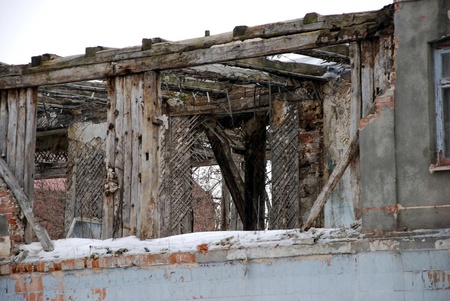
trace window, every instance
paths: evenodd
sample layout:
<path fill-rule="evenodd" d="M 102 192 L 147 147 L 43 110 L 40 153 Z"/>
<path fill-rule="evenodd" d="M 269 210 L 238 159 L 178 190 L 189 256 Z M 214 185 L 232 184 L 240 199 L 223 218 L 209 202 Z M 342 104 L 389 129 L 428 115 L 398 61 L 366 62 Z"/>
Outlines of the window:
<path fill-rule="evenodd" d="M 446 48 L 435 49 L 435 85 L 436 107 L 436 120 L 437 142 L 437 166 L 450 165 L 450 46 Z"/>

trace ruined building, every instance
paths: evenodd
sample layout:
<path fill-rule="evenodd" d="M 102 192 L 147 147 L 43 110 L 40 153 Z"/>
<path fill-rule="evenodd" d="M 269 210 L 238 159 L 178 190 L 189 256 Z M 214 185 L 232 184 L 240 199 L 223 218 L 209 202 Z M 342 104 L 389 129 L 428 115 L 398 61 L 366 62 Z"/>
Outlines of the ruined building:
<path fill-rule="evenodd" d="M 88 47 L 84 54 L 68 57 L 46 54 L 34 57 L 28 65 L 0 65 L 0 258 L 0 293 L 10 300 L 68 300 L 72 298 L 117 300 L 134 293 L 137 299 L 174 300 L 200 299 L 259 300 L 448 300 L 450 296 L 450 184 L 450 120 L 449 107 L 450 1 L 436 0 L 398 1 L 377 11 L 325 16 L 312 12 L 300 19 L 251 27 L 237 25 L 232 32 L 177 42 L 156 38 L 144 38 L 141 45 L 128 48 Z M 135 236 L 145 243 L 197 231 L 261 230 L 258 244 L 242 245 L 234 237 L 196 245 L 193 249 L 136 252 L 128 255 L 123 250 L 70 258 L 31 257 L 22 245 L 37 240 L 50 255 L 58 251 L 33 210 L 34 181 L 51 178 L 64 179 L 67 188 L 60 216 L 63 236 L 108 240 Z"/>

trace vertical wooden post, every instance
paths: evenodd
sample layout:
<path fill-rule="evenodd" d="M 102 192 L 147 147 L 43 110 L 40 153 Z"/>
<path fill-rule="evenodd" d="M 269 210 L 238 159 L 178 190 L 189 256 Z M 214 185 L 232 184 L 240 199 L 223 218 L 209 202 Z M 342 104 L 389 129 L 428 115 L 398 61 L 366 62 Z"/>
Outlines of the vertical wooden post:
<path fill-rule="evenodd" d="M 361 74 L 360 81 L 361 79 L 361 101 L 362 105 L 361 112 L 362 116 L 367 116 L 369 112 L 373 105 L 374 99 L 374 65 L 373 42 L 369 40 L 367 41 L 362 41 L 361 43 L 360 60 L 361 66 L 360 70 Z"/>
<path fill-rule="evenodd" d="M 34 197 L 34 187 L 35 165 L 36 132 L 37 124 L 37 88 L 27 88 L 24 92 L 25 115 L 25 132 L 24 151 L 25 163 L 23 171 L 23 177 L 24 181 L 23 186 L 24 191 L 31 203 L 30 205 L 33 209 Z M 28 221 L 25 233 L 25 240 L 28 244 L 32 242 L 33 229 L 31 224 Z"/>
<path fill-rule="evenodd" d="M 17 160 L 16 155 L 16 143 L 17 135 L 18 113 L 18 89 L 13 90 L 8 90 L 8 96 L 7 94 L 8 104 L 8 110 L 9 116 L 8 125 L 7 132 L 8 130 L 7 137 L 7 146 L 6 161 L 12 172 L 15 176 L 16 168 L 15 164 L 11 163 Z"/>
<path fill-rule="evenodd" d="M 224 180 L 222 178 L 222 185 L 221 183 L 222 188 L 221 205 L 220 209 L 221 207 L 220 215 L 221 213 L 220 222 L 220 230 L 223 231 L 230 230 L 230 224 L 229 220 L 230 212 L 230 195 L 228 189 Z"/>
<path fill-rule="evenodd" d="M 111 238 L 113 233 L 114 207 L 114 194 L 113 190 L 116 189 L 114 185 L 115 175 L 115 167 L 114 163 L 115 159 L 115 123 L 116 99 L 115 86 L 116 78 L 109 78 L 107 82 L 107 91 L 108 95 L 107 106 L 107 119 L 108 127 L 105 145 L 106 149 L 105 156 L 107 173 L 107 177 L 105 186 L 108 185 L 105 189 L 105 196 L 103 205 L 102 220 L 102 238 L 104 239 Z"/>
<path fill-rule="evenodd" d="M 350 60 L 352 69 L 351 70 L 351 79 L 352 91 L 350 109 L 350 137 L 351 141 L 358 133 L 359 129 L 359 123 L 362 116 L 362 99 L 361 76 L 361 46 L 359 42 L 350 43 Z M 360 168 L 358 155 L 356 155 L 354 160 L 351 161 L 349 168 L 353 199 L 353 207 L 355 219 L 359 219 L 360 217 L 359 202 L 360 204 L 359 179 L 360 175 L 359 168 Z"/>
<path fill-rule="evenodd" d="M 230 147 L 227 139 L 223 133 L 223 130 L 216 124 L 206 124 L 207 127 L 205 132 L 215 156 L 217 162 L 220 167 L 222 175 L 231 195 L 242 222 L 245 223 L 246 218 L 245 199 L 245 185 L 240 175 L 239 171 L 232 158 Z M 247 230 L 244 226 L 244 230 Z"/>
<path fill-rule="evenodd" d="M 245 162 L 245 205 L 246 219 L 244 222 L 244 230 L 264 230 L 265 226 L 265 186 L 266 146 L 266 129 L 265 114 L 263 115 L 257 115 L 246 123 L 245 132 L 245 152 L 244 156 Z"/>
<path fill-rule="evenodd" d="M 143 81 L 144 77 L 141 73 L 140 75 L 135 75 L 131 89 L 131 107 L 130 111 L 131 133 L 131 178 L 130 185 L 131 189 L 129 214 L 130 216 L 129 222 L 130 230 L 130 235 L 136 235 L 138 226 L 137 221 L 140 214 L 140 180 L 141 174 L 142 152 L 141 148 L 142 132 L 142 114 L 144 97 L 143 99 Z"/>
<path fill-rule="evenodd" d="M 142 149 L 140 193 L 140 212 L 138 218 L 137 236 L 141 239 L 156 238 L 160 236 L 160 218 L 158 193 L 161 179 L 160 174 L 160 162 L 161 158 L 160 147 L 160 136 L 161 126 L 154 122 L 155 118 L 161 116 L 160 81 L 160 73 L 151 71 L 144 74 L 143 102 L 142 129 Z"/>
<path fill-rule="evenodd" d="M 34 195 L 34 181 L 36 130 L 37 92 L 37 88 L 23 88 L 21 89 L 13 89 L 1 92 L 0 105 L 0 141 L 0 145 L 1 157 L 5 157 L 8 169 L 14 178 L 25 196 L 24 201 L 28 204 L 22 204 L 32 211 Z M 33 229 L 27 215 L 28 222 L 25 231 L 25 242 L 29 243 L 32 241 Z"/>
<path fill-rule="evenodd" d="M 7 139 L 8 125 L 9 119 L 8 108 L 7 97 L 8 93 L 6 90 L 2 90 L 1 92 L 0 90 L 0 158 L 6 158 L 7 146 Z"/>

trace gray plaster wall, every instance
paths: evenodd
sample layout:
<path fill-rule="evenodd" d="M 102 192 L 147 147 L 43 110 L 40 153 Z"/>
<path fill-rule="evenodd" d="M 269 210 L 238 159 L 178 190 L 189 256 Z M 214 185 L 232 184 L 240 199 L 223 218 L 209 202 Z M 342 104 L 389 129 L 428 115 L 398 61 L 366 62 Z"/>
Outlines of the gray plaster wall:
<path fill-rule="evenodd" d="M 395 24 L 395 36 L 397 44 L 395 73 L 395 107 L 393 111 L 386 110 L 382 113 L 387 114 L 361 130 L 361 199 L 363 208 L 378 208 L 399 204 L 401 209 L 393 213 L 386 210 L 367 210 L 363 212 L 363 230 L 398 230 L 428 228 L 443 228 L 450 227 L 450 207 L 444 207 L 450 204 L 450 171 L 429 172 L 429 165 L 436 162 L 435 105 L 433 80 L 434 72 L 431 41 L 437 40 L 450 33 L 450 22 L 448 12 L 450 8 L 450 0 L 419 0 L 417 1 L 396 1 Z M 394 138 L 387 141 L 383 134 Z"/>
<path fill-rule="evenodd" d="M 185 265 L 118 268 L 94 270 L 62 271 L 50 273 L 25 273 L 0 277 L 0 300 L 7 301 L 38 300 L 193 300 L 197 299 L 210 300 L 266 300 L 343 301 L 359 300 L 372 301 L 386 300 L 395 301 L 419 301 L 423 300 L 444 301 L 450 300 L 450 263 L 448 250 L 416 250 L 412 251 L 382 251 L 353 254 L 318 255 L 274 259 L 242 260 Z"/>
<path fill-rule="evenodd" d="M 433 79 L 434 74 L 432 47 L 429 42 L 440 38 L 444 35 L 450 34 L 449 27 L 448 7 L 450 1 L 434 0 L 424 0 L 409 2 L 401 2 L 395 16 L 395 33 L 398 43 L 395 92 L 395 125 L 397 180 L 397 202 L 403 206 L 450 205 L 450 171 L 445 171 L 429 173 L 429 165 L 436 162 L 435 107 Z M 450 208 L 423 208 L 421 209 L 400 211 L 398 218 L 398 228 L 439 228 L 450 227 Z"/>

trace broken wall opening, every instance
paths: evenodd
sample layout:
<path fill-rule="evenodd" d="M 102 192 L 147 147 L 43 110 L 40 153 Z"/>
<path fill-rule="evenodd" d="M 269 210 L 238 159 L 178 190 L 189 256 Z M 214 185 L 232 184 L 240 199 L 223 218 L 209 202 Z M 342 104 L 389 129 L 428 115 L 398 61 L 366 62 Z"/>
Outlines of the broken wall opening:
<path fill-rule="evenodd" d="M 266 228 L 266 211 L 277 209 L 272 216 L 283 215 L 278 224 L 286 228 L 289 222 L 297 227 L 303 223 L 302 209 L 308 211 L 322 184 L 323 154 L 320 133 L 323 129 L 322 97 L 316 93 L 323 88 L 309 90 L 307 84 L 321 85 L 328 80 L 326 74 L 329 68 L 308 66 L 302 71 L 298 69 L 306 66 L 271 61 L 268 56 L 289 52 L 310 51 L 314 54 L 348 62 L 347 56 L 340 54 L 334 55 L 329 45 L 373 39 L 392 22 L 392 9 L 388 7 L 380 11 L 343 16 L 321 16 L 313 13 L 307 20 L 288 21 L 283 25 L 277 24 L 267 32 L 264 25 L 252 28 L 238 27 L 231 33 L 183 43 L 174 43 L 158 39 L 144 39 L 142 45 L 124 50 L 99 47 L 87 48 L 85 54 L 70 59 L 71 69 L 85 72 L 74 72 L 70 78 L 59 78 L 58 72 L 67 68 L 66 60 L 53 55 L 36 56 L 29 67 L 1 67 L 12 72 L 4 76 L 0 85 L 1 89 L 42 85 L 40 76 L 46 75 L 47 83 L 57 83 L 87 79 L 107 78 L 105 158 L 104 199 L 102 210 L 102 238 L 117 237 L 135 234 L 141 238 L 157 237 L 192 230 L 192 202 L 177 199 L 177 205 L 167 201 L 172 193 L 192 198 L 192 163 L 181 159 L 182 164 L 169 164 L 174 154 L 168 146 L 171 122 L 178 118 L 202 116 L 201 127 L 222 170 L 229 169 L 232 175 L 225 178 L 245 230 Z M 280 159 L 274 159 L 271 147 L 277 142 L 266 138 L 276 131 L 269 126 L 272 122 L 274 105 L 277 99 L 286 102 L 299 102 L 291 107 L 298 110 L 298 123 L 289 119 L 288 132 L 294 128 L 295 137 L 283 136 L 283 144 L 297 139 L 290 155 L 277 154 Z M 297 203 L 280 202 L 284 207 L 280 212 L 274 199 L 267 207 L 268 199 L 262 191 L 266 181 L 265 162 L 270 158 L 273 169 L 280 167 L 277 160 L 289 159 L 288 165 L 297 166 L 299 184 L 291 184 L 290 179 L 276 185 L 281 178 L 272 176 L 272 182 L 286 197 L 299 195 Z M 233 144 L 223 120 L 233 120 L 242 114 L 243 127 L 262 135 L 243 137 L 244 176 L 229 157 L 238 149 L 223 145 Z M 182 139 L 175 142 L 181 148 L 180 158 L 192 157 L 192 141 Z M 356 124 L 361 116 L 356 114 L 351 126 Z M 180 191 L 168 185 L 175 182 Z M 190 134 L 185 137 L 196 138 L 196 134 Z M 172 219 L 176 219 L 177 226 L 173 226 Z M 368 85 L 368 95 L 373 86 Z M 188 131 L 195 127 L 188 125 Z M 73 110 L 74 116 L 80 112 Z"/>
<path fill-rule="evenodd" d="M 233 66 L 217 65 L 206 65 L 198 69 L 177 70 L 163 74 L 161 86 L 163 109 L 161 117 L 152 121 L 161 128 L 161 174 L 164 179 L 159 189 L 159 198 L 167 200 L 161 204 L 161 232 L 164 236 L 193 232 L 196 224 L 193 202 L 199 202 L 199 194 L 206 200 L 210 197 L 199 191 L 193 176 L 193 169 L 203 166 L 211 166 L 218 163 L 206 133 L 205 123 L 212 122 L 218 124 L 229 145 L 233 162 L 241 170 L 240 177 L 250 187 L 243 187 L 244 191 L 256 190 L 264 192 L 253 201 L 254 222 L 251 227 L 255 229 L 284 229 L 300 227 L 323 184 L 322 158 L 323 78 L 313 80 L 291 75 L 284 81 L 280 75 Z M 89 223 L 102 224 L 104 195 L 108 193 L 108 177 L 105 161 L 106 142 L 107 133 L 115 132 L 114 144 L 122 136 L 132 135 L 140 147 L 138 124 L 134 129 L 126 130 L 136 113 L 131 107 L 123 107 L 127 100 L 126 84 L 134 90 L 132 82 L 123 81 L 121 107 L 112 110 L 107 94 L 106 81 L 95 81 L 45 87 L 39 92 L 42 99 L 39 137 L 50 136 L 52 143 L 50 147 L 38 139 L 37 159 L 51 153 L 56 159 L 60 153 L 61 162 L 46 166 L 56 175 L 66 171 L 68 175 L 64 228 L 67 235 L 75 219 Z M 221 184 L 223 192 L 220 201 L 212 202 L 214 211 L 209 211 L 209 220 L 215 224 L 201 227 L 211 229 L 244 229 L 235 204 L 230 199 L 229 190 L 225 182 Z M 136 233 L 123 218 L 124 211 L 133 210 L 133 204 L 119 197 L 116 203 L 116 231 L 120 232 L 119 236 Z M 108 123 L 104 112 L 105 106 L 110 112 L 110 118 L 117 118 L 121 112 L 132 117 L 115 124 Z M 246 165 L 256 145 L 260 145 L 259 162 Z M 245 170 L 260 170 L 259 184 L 250 183 L 255 173 L 246 175 Z M 266 171 L 266 164 L 269 159 L 274 170 Z M 323 73 L 327 67 L 310 65 Z M 320 227 L 323 223 L 321 217 L 315 225 Z M 130 149 L 123 144 L 120 152 Z M 58 129 L 64 122 L 68 129 Z M 93 106 L 92 112 L 87 111 L 88 104 Z M 111 186 L 110 193 L 115 193 L 115 188 Z M 84 236 L 89 237 L 93 234 L 85 232 Z M 117 183 L 118 187 L 131 189 Z M 267 195 L 276 196 L 271 200 Z M 126 159 L 118 159 L 124 164 Z M 116 131 L 121 127 L 121 134 Z M 51 111 L 60 110 L 58 114 Z M 275 176 L 267 176 L 273 172 Z"/>
<path fill-rule="evenodd" d="M 100 124 L 105 121 L 106 91 L 104 81 L 86 81 L 60 85 L 42 86 L 38 88 L 36 151 L 35 155 L 36 173 L 35 179 L 36 199 L 35 209 L 37 217 L 47 229 L 50 235 L 54 239 L 66 237 L 75 219 L 89 223 L 97 223 L 101 218 L 103 195 L 101 186 L 105 177 L 104 159 L 105 155 L 104 143 L 105 131 Z M 99 238 L 99 236 L 93 237 L 91 233 L 82 233 L 83 237 Z"/>

